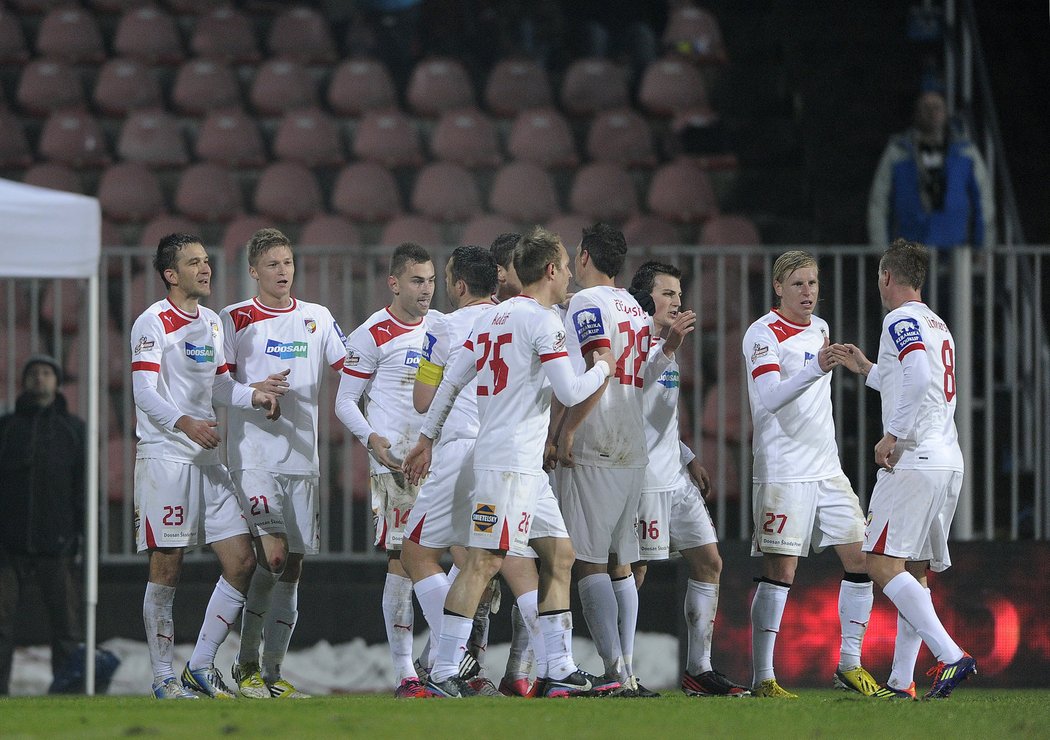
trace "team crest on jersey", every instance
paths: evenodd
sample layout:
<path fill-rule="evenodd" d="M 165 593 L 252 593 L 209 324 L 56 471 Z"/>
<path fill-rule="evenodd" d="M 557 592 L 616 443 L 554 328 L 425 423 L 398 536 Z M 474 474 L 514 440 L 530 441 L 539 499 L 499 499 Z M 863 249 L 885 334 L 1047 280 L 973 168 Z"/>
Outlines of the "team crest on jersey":
<path fill-rule="evenodd" d="M 421 352 L 417 350 L 409 349 L 406 353 L 404 365 L 417 368 L 419 367 L 421 356 Z"/>
<path fill-rule="evenodd" d="M 663 372 L 657 382 L 661 385 L 667 388 L 676 388 L 680 386 L 680 374 L 678 370 L 668 369 Z"/>
<path fill-rule="evenodd" d="M 471 518 L 472 518 L 474 531 L 480 533 L 488 533 L 492 532 L 493 527 L 498 520 L 498 517 L 495 512 L 495 506 L 491 504 L 477 504 Z"/>
<path fill-rule="evenodd" d="M 436 344 L 437 339 L 435 335 L 428 332 L 426 332 L 424 338 L 422 350 L 422 358 L 428 361 L 432 361 L 432 355 L 433 349 Z"/>
<path fill-rule="evenodd" d="M 592 337 L 604 334 L 604 329 L 600 311 L 592 308 L 580 310 L 573 315 L 573 321 L 579 341 L 582 344 Z"/>
<path fill-rule="evenodd" d="M 308 356 L 308 344 L 302 341 L 284 342 L 268 339 L 265 349 L 266 355 L 283 359 L 290 359 Z"/>
<path fill-rule="evenodd" d="M 752 354 L 750 358 L 752 364 L 769 353 L 769 347 L 758 343 L 754 344 Z"/>
<path fill-rule="evenodd" d="M 898 351 L 902 351 L 909 346 L 913 344 L 922 342 L 922 336 L 917 322 L 911 318 L 905 318 L 897 321 L 890 325 L 889 330 L 890 335 Z"/>
<path fill-rule="evenodd" d="M 145 336 L 141 336 L 133 349 L 133 354 L 137 355 L 153 349 L 155 345 L 155 342 Z"/>
<path fill-rule="evenodd" d="M 353 367 L 359 364 L 361 358 L 358 354 L 351 349 L 347 351 L 346 357 L 344 361 L 344 367 Z"/>
<path fill-rule="evenodd" d="M 304 321 L 305 329 L 307 333 L 312 334 L 316 332 L 317 326 L 317 322 L 312 319 L 305 319 Z"/>
<path fill-rule="evenodd" d="M 555 352 L 564 350 L 565 346 L 566 336 L 564 331 L 557 331 L 554 336 L 553 350 Z"/>
<path fill-rule="evenodd" d="M 201 346 L 196 346 L 189 342 L 185 342 L 185 352 L 186 356 L 195 362 L 200 363 L 211 363 L 215 362 L 215 349 L 209 345 Z"/>
<path fill-rule="evenodd" d="M 213 321 L 210 325 L 213 337 L 218 337 L 220 332 L 220 328 L 218 323 Z"/>

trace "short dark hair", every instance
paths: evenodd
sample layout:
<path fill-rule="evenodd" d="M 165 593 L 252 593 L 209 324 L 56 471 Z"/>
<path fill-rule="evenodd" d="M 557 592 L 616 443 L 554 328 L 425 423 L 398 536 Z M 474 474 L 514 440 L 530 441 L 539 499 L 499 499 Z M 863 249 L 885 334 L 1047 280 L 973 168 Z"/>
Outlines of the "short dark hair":
<path fill-rule="evenodd" d="M 681 280 L 682 274 L 678 267 L 665 263 L 651 260 L 642 264 L 634 274 L 629 289 L 631 293 L 651 294 L 654 287 L 656 276 L 662 274 Z"/>
<path fill-rule="evenodd" d="M 512 232 L 499 234 L 492 242 L 490 248 L 491 253 L 498 265 L 506 269 L 513 265 L 514 252 L 521 238 L 521 234 Z"/>
<path fill-rule="evenodd" d="M 625 262 L 627 247 L 625 238 L 622 232 L 609 224 L 597 223 L 591 227 L 582 229 L 581 250 L 588 252 L 592 261 L 599 270 L 609 277 L 616 277 L 622 270 Z"/>
<path fill-rule="evenodd" d="M 479 246 L 467 245 L 457 247 L 450 256 L 451 274 L 453 282 L 460 280 L 464 281 L 470 294 L 477 297 L 491 296 L 496 290 L 498 286 L 498 268 L 496 260 L 490 251 Z"/>
<path fill-rule="evenodd" d="M 514 253 L 514 267 L 517 275 L 523 286 L 530 285 L 539 281 L 544 276 L 547 264 L 554 264 L 559 266 L 561 241 L 557 234 L 536 225 L 531 231 L 522 236 Z"/>
<path fill-rule="evenodd" d="M 928 248 L 923 244 L 906 240 L 902 238 L 897 238 L 887 247 L 880 260 L 879 269 L 893 275 L 896 281 L 920 291 L 925 282 L 930 258 Z"/>
<path fill-rule="evenodd" d="M 179 233 L 172 233 L 160 238 L 153 260 L 153 265 L 160 276 L 166 289 L 171 287 L 164 275 L 165 271 L 169 269 L 177 269 L 178 259 L 178 253 L 184 248 L 193 244 L 203 244 L 201 237 L 195 235 Z"/>
<path fill-rule="evenodd" d="M 415 243 L 409 242 L 405 242 L 396 247 L 391 257 L 389 274 L 395 277 L 399 276 L 404 270 L 409 263 L 414 264 L 428 263 L 432 261 L 430 254 L 421 246 Z"/>
<path fill-rule="evenodd" d="M 285 234 L 276 228 L 264 228 L 255 232 L 247 243 L 247 257 L 249 266 L 255 266 L 264 253 L 275 247 L 287 247 L 291 250 L 291 242 Z"/>

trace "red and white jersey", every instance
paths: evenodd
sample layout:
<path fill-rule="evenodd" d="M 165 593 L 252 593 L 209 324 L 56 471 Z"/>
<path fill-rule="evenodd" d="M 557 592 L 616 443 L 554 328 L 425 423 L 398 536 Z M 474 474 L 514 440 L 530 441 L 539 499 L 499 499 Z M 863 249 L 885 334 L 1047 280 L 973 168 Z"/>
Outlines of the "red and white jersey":
<path fill-rule="evenodd" d="M 426 320 L 420 319 L 411 325 L 401 322 L 386 307 L 372 315 L 347 338 L 347 352 L 343 368 L 344 375 L 368 381 L 364 392 L 367 398 L 363 411 L 369 426 L 377 433 L 388 440 L 391 446 L 390 453 L 400 461 L 404 458 L 417 441 L 419 429 L 424 417 L 416 412 L 413 405 L 413 388 L 426 332 Z M 369 456 L 372 472 L 384 473 L 390 471 Z M 341 383 L 339 393 L 343 394 L 345 384 Z M 361 444 L 367 444 L 367 438 Z"/>
<path fill-rule="evenodd" d="M 135 321 L 130 338 L 133 374 L 143 373 L 159 398 L 147 399 L 135 383 L 137 451 L 136 458 L 152 458 L 206 465 L 220 464 L 219 449 L 205 450 L 173 427 L 182 415 L 201 420 L 217 420 L 213 405 L 213 390 L 217 375 L 227 374 L 221 323 L 217 313 L 201 305 L 194 316 L 184 312 L 165 298 L 148 307 Z M 154 415 L 147 413 L 146 408 L 155 409 Z"/>
<path fill-rule="evenodd" d="M 918 302 L 909 302 L 888 313 L 884 319 L 878 355 L 878 374 L 882 404 L 883 428 L 900 436 L 895 450 L 902 454 L 894 468 L 907 469 L 945 469 L 963 471 L 964 465 L 954 418 L 956 400 L 954 340 L 944 321 L 925 304 Z M 930 367 L 930 379 L 920 398 L 913 429 L 894 429 L 892 422 L 898 405 L 903 377 L 901 361 L 909 354 L 916 351 L 924 351 Z"/>
<path fill-rule="evenodd" d="M 649 461 L 642 490 L 649 491 L 673 490 L 685 483 L 681 456 L 679 416 L 680 370 L 676 360 L 671 360 L 669 364 L 647 363 L 645 383 L 643 390 L 643 415 Z M 657 337 L 649 350 L 654 355 L 660 351 L 663 340 Z"/>
<path fill-rule="evenodd" d="M 572 453 L 577 463 L 604 467 L 633 468 L 645 467 L 648 461 L 642 415 L 642 392 L 644 385 L 644 367 L 650 352 L 651 338 L 655 332 L 652 320 L 627 290 L 610 286 L 597 286 L 577 292 L 570 301 L 566 317 L 567 349 L 576 369 L 581 372 L 585 366 L 584 355 L 602 347 L 611 348 L 616 364 L 615 372 L 598 403 L 587 415 L 575 433 Z"/>
<path fill-rule="evenodd" d="M 814 315 L 808 325 L 794 324 L 774 309 L 753 323 L 744 335 L 742 344 L 753 424 L 753 482 L 797 482 L 822 480 L 842 474 L 835 434 L 830 387 L 832 375 L 827 373 L 818 378 L 795 398 L 772 414 L 757 397 L 756 379 L 768 372 L 778 373 L 782 382 L 793 377 L 818 361 L 817 356 L 829 335 L 828 323 Z"/>
<path fill-rule="evenodd" d="M 254 298 L 225 307 L 220 313 L 224 337 L 225 356 L 231 373 L 237 381 L 246 384 L 262 381 L 273 374 L 288 370 L 289 390 L 280 398 L 281 416 L 277 421 L 269 421 L 262 415 L 232 408 L 228 415 L 227 456 L 230 470 L 255 469 L 294 475 L 319 475 L 317 442 L 318 426 L 318 402 L 322 378 L 329 367 L 341 368 L 346 356 L 345 338 L 329 310 L 322 306 L 293 299 L 287 309 L 268 308 Z"/>

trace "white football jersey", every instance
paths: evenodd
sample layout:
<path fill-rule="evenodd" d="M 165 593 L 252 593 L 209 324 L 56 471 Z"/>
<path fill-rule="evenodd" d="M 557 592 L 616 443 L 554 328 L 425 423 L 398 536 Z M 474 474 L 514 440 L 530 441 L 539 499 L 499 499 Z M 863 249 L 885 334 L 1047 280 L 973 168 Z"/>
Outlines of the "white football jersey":
<path fill-rule="evenodd" d="M 795 376 L 811 363 L 817 362 L 817 356 L 829 334 L 828 323 L 814 315 L 806 326 L 793 323 L 773 309 L 752 324 L 744 335 L 742 344 L 753 424 L 753 482 L 797 482 L 822 480 L 842 474 L 835 434 L 830 387 L 832 375 L 828 373 L 817 379 L 797 397 L 773 415 L 758 400 L 755 379 L 768 372 L 777 372 L 782 380 Z"/>
<path fill-rule="evenodd" d="M 233 470 L 254 469 L 294 475 L 319 475 L 317 442 L 319 393 L 327 367 L 341 368 L 346 356 L 345 338 L 328 308 L 294 299 L 286 309 L 268 308 L 253 298 L 226 307 L 220 313 L 224 334 L 226 359 L 233 377 L 241 383 L 251 384 L 288 369 L 289 390 L 280 398 L 281 416 L 277 421 L 266 420 L 264 416 L 239 409 L 230 409 L 228 416 L 227 452 L 229 468 Z"/>
<path fill-rule="evenodd" d="M 216 420 L 213 403 L 213 387 L 217 375 L 227 372 L 221 323 L 217 313 L 204 306 L 198 306 L 197 315 L 186 314 L 165 298 L 148 307 L 135 321 L 130 338 L 132 354 L 132 371 L 156 372 L 156 389 L 161 398 L 184 415 L 203 420 Z M 220 464 L 219 449 L 207 450 L 192 441 L 185 435 L 162 426 L 136 404 L 137 459 L 154 458 L 205 465 Z"/>
<path fill-rule="evenodd" d="M 601 347 L 611 348 L 616 365 L 615 372 L 598 403 L 587 415 L 575 433 L 572 453 L 577 463 L 604 467 L 633 468 L 645 467 L 648 461 L 642 417 L 642 392 L 644 385 L 644 369 L 650 350 L 651 338 L 655 332 L 652 320 L 627 290 L 608 286 L 599 286 L 582 290 L 571 298 L 566 316 L 567 349 L 579 373 L 585 368 L 583 355 Z"/>
<path fill-rule="evenodd" d="M 413 405 L 413 388 L 426 332 L 426 323 L 423 318 L 413 324 L 402 323 L 386 307 L 372 315 L 348 337 L 343 372 L 348 375 L 369 380 L 363 413 L 374 431 L 389 440 L 391 455 L 402 461 L 418 439 L 418 432 L 424 417 L 416 412 Z M 369 456 L 372 471 L 381 473 L 390 471 Z"/>
<path fill-rule="evenodd" d="M 878 367 L 884 430 L 888 427 L 895 411 L 903 378 L 901 360 L 912 351 L 924 351 L 928 360 L 931 374 L 929 386 L 922 395 L 914 426 L 906 438 L 899 439 L 896 449 L 902 455 L 894 467 L 902 469 L 945 469 L 963 471 L 964 465 L 954 418 L 957 391 L 955 383 L 955 347 L 954 340 L 944 321 L 927 306 L 919 302 L 909 302 L 888 313 L 884 319 L 879 348 Z"/>
<path fill-rule="evenodd" d="M 681 456 L 679 416 L 680 370 L 676 360 L 672 360 L 667 365 L 648 363 L 643 392 L 643 414 L 649 462 L 646 472 L 643 490 L 651 491 L 676 489 L 685 483 Z M 660 351 L 663 340 L 657 337 L 649 350 L 654 355 Z"/>

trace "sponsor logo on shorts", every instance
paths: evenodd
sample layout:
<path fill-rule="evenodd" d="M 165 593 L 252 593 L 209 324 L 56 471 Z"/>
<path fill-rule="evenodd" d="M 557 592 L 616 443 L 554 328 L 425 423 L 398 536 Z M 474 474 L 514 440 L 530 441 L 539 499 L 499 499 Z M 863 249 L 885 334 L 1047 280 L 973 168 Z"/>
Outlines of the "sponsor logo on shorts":
<path fill-rule="evenodd" d="M 282 359 L 290 359 L 308 356 L 308 344 L 302 341 L 282 342 L 268 338 L 264 354 Z"/>
<path fill-rule="evenodd" d="M 404 364 L 406 366 L 418 368 L 422 356 L 420 351 L 411 349 L 406 352 Z"/>
<path fill-rule="evenodd" d="M 200 363 L 211 363 L 215 362 L 215 349 L 209 345 L 201 346 L 196 346 L 189 342 L 185 342 L 185 352 L 186 356 L 195 362 Z"/>
<path fill-rule="evenodd" d="M 473 522 L 474 531 L 480 533 L 490 533 L 498 519 L 496 514 L 494 505 L 488 504 L 477 504 L 471 518 Z"/>
<path fill-rule="evenodd" d="M 592 337 L 604 334 L 604 329 L 602 319 L 600 312 L 595 309 L 584 309 L 577 312 L 573 315 L 573 322 L 577 333 L 578 339 L 581 344 Z"/>

